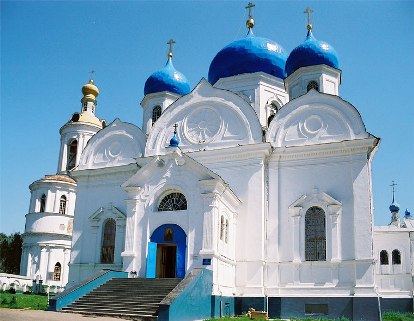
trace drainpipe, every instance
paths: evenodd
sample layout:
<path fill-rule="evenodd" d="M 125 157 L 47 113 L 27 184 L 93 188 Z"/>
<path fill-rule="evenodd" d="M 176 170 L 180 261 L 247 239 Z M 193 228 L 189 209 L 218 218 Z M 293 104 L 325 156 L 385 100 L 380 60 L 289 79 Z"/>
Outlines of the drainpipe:
<path fill-rule="evenodd" d="M 380 321 L 382 321 L 381 303 L 380 298 L 379 292 L 378 290 L 378 286 L 376 286 L 375 289 L 375 291 L 377 295 L 378 310 L 379 316 Z"/>

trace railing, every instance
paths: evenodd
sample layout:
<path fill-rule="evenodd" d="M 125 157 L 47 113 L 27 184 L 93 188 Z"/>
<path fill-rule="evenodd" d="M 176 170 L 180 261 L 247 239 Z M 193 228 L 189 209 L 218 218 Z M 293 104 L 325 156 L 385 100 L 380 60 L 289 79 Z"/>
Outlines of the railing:
<path fill-rule="evenodd" d="M 89 293 L 100 286 L 108 281 L 113 278 L 128 278 L 128 272 L 117 271 L 109 270 L 103 270 L 95 275 L 79 284 L 72 287 L 64 291 L 53 297 L 49 301 L 49 305 L 48 310 L 55 311 L 59 311 L 66 307 L 80 298 L 85 295 Z"/>

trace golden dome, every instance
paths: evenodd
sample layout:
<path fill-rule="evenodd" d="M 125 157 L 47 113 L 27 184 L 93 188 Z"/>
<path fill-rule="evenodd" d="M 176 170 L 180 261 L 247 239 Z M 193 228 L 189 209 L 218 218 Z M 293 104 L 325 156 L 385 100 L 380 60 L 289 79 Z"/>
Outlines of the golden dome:
<path fill-rule="evenodd" d="M 85 84 L 82 88 L 82 92 L 85 98 L 90 98 L 95 99 L 99 94 L 99 88 L 94 85 L 94 81 L 91 79 L 88 84 Z"/>
<path fill-rule="evenodd" d="M 246 26 L 248 29 L 252 29 L 254 26 L 254 19 L 252 17 L 248 17 L 250 18 L 246 21 Z"/>

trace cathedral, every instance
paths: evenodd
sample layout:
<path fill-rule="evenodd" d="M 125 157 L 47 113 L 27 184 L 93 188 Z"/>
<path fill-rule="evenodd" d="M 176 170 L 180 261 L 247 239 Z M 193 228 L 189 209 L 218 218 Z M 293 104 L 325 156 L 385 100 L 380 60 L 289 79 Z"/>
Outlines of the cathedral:
<path fill-rule="evenodd" d="M 389 226 L 374 227 L 372 184 L 372 162 L 381 140 L 368 131 L 357 108 L 340 96 L 341 71 L 337 53 L 329 43 L 317 39 L 310 21 L 308 8 L 308 23 L 304 41 L 288 53 L 275 41 L 254 35 L 254 20 L 250 11 L 246 36 L 229 44 L 216 54 L 209 67 L 208 76 L 191 89 L 186 77 L 173 66 L 173 40 L 169 41 L 169 51 L 165 67 L 149 76 L 144 86 L 142 102 L 143 122 L 141 127 L 116 119 L 109 123 L 98 117 L 97 98 L 100 91 L 92 79 L 82 87 L 81 106 L 60 129 L 60 146 L 57 173 L 43 177 L 30 185 L 31 199 L 26 221 L 20 274 L 39 280 L 57 292 L 83 282 L 105 269 L 126 272 L 129 277 L 185 279 L 192 271 L 200 269 L 211 271 L 211 299 L 228 303 L 236 314 L 254 307 L 276 317 L 293 317 L 318 314 L 334 317 L 344 315 L 354 320 L 379 320 L 379 312 L 387 310 L 413 311 L 414 221 L 408 210 L 400 217 L 400 207 L 393 199 L 390 209 L 391 222 Z"/>

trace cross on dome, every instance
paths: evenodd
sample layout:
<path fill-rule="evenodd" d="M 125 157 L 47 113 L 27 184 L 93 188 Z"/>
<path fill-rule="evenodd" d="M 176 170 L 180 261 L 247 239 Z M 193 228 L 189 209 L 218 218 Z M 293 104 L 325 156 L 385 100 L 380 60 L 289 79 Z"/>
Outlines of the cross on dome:
<path fill-rule="evenodd" d="M 246 25 L 249 30 L 253 28 L 254 24 L 254 20 L 252 14 L 252 8 L 256 5 L 251 2 L 249 2 L 245 9 L 248 9 L 249 17 L 246 23 Z"/>
<path fill-rule="evenodd" d="M 309 7 L 307 7 L 304 12 L 305 13 L 307 14 L 307 21 L 308 19 L 307 29 L 310 30 L 312 29 L 311 18 L 311 14 L 315 11 Z"/>
<path fill-rule="evenodd" d="M 393 180 L 391 185 L 390 185 L 392 188 L 392 203 L 394 203 L 395 199 L 395 186 L 399 185 L 397 184 L 396 184 L 394 180 Z"/>
<path fill-rule="evenodd" d="M 170 39 L 167 43 L 169 46 L 169 50 L 168 57 L 171 58 L 172 58 L 173 54 L 172 52 L 173 50 L 173 46 L 176 42 L 172 39 Z"/>

